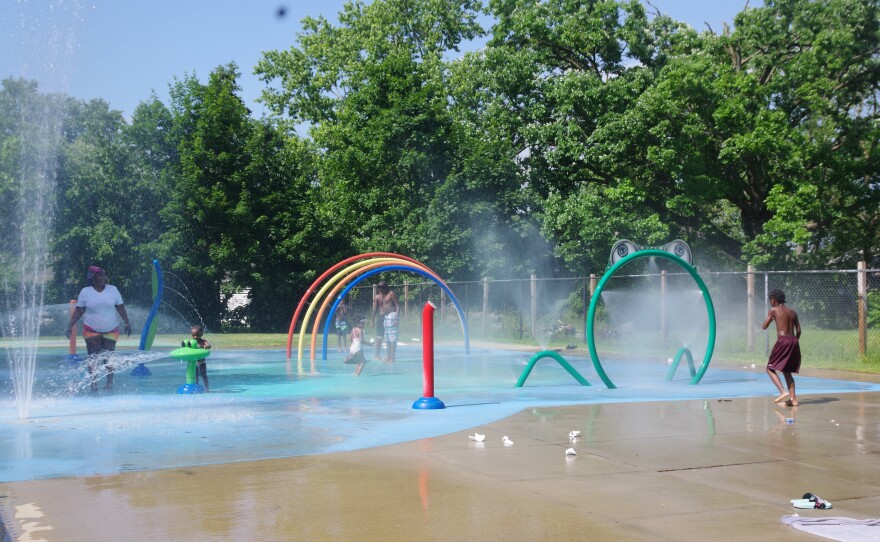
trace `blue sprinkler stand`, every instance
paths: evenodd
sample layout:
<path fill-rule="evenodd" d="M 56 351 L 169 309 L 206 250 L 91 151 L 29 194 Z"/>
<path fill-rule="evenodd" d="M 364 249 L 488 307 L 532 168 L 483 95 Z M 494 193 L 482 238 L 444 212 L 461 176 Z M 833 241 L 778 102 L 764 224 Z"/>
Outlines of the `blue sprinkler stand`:
<path fill-rule="evenodd" d="M 69 354 L 64 357 L 64 362 L 73 365 L 77 365 L 83 358 L 77 354 Z"/>
<path fill-rule="evenodd" d="M 145 366 L 146 365 L 142 363 L 140 363 L 131 371 L 131 375 L 139 378 L 148 377 L 152 374 L 149 368 Z"/>
<path fill-rule="evenodd" d="M 179 387 L 177 391 L 178 394 L 200 394 L 205 392 L 205 388 L 201 385 L 196 383 L 197 384 L 184 384 Z"/>
<path fill-rule="evenodd" d="M 446 408 L 444 403 L 439 399 L 435 397 L 422 397 L 414 402 L 412 408 L 415 409 L 431 410 L 436 409 L 442 409 Z"/>

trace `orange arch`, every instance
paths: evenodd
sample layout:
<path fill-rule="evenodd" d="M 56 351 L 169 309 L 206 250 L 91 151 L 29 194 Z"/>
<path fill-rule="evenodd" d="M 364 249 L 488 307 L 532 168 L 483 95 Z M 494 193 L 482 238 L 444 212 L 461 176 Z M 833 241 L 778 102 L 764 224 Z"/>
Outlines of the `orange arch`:
<path fill-rule="evenodd" d="M 324 313 L 328 305 L 332 303 L 338 291 L 354 278 L 371 270 L 388 265 L 389 261 L 385 260 L 366 265 L 355 270 L 342 278 L 339 282 L 331 291 L 327 293 L 313 321 L 310 350 L 310 359 L 315 361 L 316 353 L 316 346 L 318 331 Z M 409 267 L 417 268 L 427 272 L 438 280 L 443 281 L 434 272 L 419 264 L 402 265 Z"/>
<path fill-rule="evenodd" d="M 353 256 L 345 259 L 339 262 L 327 270 L 314 281 L 305 292 L 297 306 L 290 324 L 289 329 L 286 348 L 286 357 L 291 359 L 292 339 L 294 334 L 296 323 L 302 311 L 310 296 L 317 291 L 317 287 L 329 276 L 336 271 L 349 263 L 360 260 L 375 257 L 393 257 L 408 261 L 422 266 L 432 272 L 431 270 L 413 258 L 394 253 L 386 252 L 370 252 L 364 254 Z"/>

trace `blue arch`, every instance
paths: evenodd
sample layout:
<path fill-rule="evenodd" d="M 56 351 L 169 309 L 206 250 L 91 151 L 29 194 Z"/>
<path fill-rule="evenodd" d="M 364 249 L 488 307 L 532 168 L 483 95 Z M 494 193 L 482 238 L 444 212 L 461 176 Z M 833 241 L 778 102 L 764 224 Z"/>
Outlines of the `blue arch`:
<path fill-rule="evenodd" d="M 465 346 L 465 353 L 469 355 L 469 334 L 466 317 L 457 299 L 445 283 L 433 276 L 429 273 L 418 268 L 399 265 L 390 265 L 380 267 L 363 274 L 346 287 L 338 296 L 331 308 L 326 320 L 323 332 L 322 360 L 327 360 L 328 343 L 327 338 L 329 331 L 330 323 L 334 321 L 335 312 L 342 299 L 344 299 L 351 289 L 364 280 L 379 273 L 389 271 L 406 271 L 416 273 L 431 280 L 439 286 L 447 295 L 455 306 L 459 316 L 464 334 Z"/>

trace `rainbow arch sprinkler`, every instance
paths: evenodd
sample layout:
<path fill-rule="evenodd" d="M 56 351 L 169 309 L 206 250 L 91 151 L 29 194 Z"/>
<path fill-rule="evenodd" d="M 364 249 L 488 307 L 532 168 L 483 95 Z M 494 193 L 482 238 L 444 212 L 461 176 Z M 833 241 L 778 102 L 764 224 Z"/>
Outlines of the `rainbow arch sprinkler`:
<path fill-rule="evenodd" d="M 327 359 L 327 338 L 329 327 L 339 303 L 351 289 L 364 280 L 379 273 L 389 271 L 401 271 L 414 273 L 423 276 L 436 284 L 446 293 L 457 310 L 464 337 L 465 353 L 469 353 L 469 334 L 466 316 L 460 304 L 446 283 L 432 270 L 420 262 L 410 257 L 388 252 L 371 252 L 344 259 L 328 269 L 312 283 L 298 303 L 289 328 L 286 352 L 287 359 L 292 358 L 293 336 L 301 315 L 305 309 L 299 329 L 299 338 L 297 346 L 297 359 L 301 362 L 303 356 L 305 337 L 309 330 L 309 322 L 312 321 L 311 331 L 310 358 L 314 362 L 316 355 L 317 339 L 320 323 L 327 312 L 326 322 L 323 331 L 322 359 Z"/>

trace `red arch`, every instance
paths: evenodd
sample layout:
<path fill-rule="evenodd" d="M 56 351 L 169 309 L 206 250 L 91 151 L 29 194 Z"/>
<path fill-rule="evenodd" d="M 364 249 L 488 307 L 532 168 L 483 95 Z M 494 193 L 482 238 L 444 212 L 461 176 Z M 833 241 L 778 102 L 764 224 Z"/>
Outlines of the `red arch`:
<path fill-rule="evenodd" d="M 420 262 L 412 258 L 395 253 L 385 252 L 372 252 L 354 256 L 341 261 L 330 268 L 317 278 L 309 287 L 298 304 L 290 324 L 287 341 L 286 352 L 286 358 L 291 359 L 292 339 L 294 334 L 296 323 L 309 297 L 318 290 L 318 286 L 329 276 L 337 270 L 350 263 L 360 260 L 376 257 L 393 257 L 402 259 L 421 266 L 435 274 L 435 272 Z"/>

